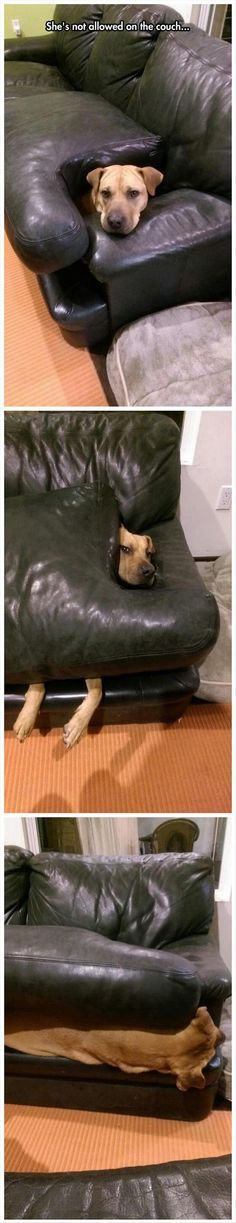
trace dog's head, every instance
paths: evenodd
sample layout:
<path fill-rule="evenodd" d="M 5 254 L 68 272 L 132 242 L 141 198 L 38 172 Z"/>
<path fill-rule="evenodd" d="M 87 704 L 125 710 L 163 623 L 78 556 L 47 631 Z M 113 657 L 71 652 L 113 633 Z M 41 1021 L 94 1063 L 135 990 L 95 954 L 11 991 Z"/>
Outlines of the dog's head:
<path fill-rule="evenodd" d="M 101 225 L 106 232 L 121 235 L 126 235 L 135 229 L 139 221 L 140 213 L 146 208 L 148 201 L 148 195 L 154 196 L 157 187 L 163 181 L 163 174 L 154 168 L 150 167 L 141 168 L 130 165 L 113 165 L 105 168 L 99 167 L 88 173 L 87 180 L 92 186 L 92 198 L 95 208 L 101 215 Z"/>
<path fill-rule="evenodd" d="M 120 528 L 120 548 L 118 573 L 120 580 L 128 585 L 149 587 L 154 584 L 156 575 L 155 556 L 155 549 L 151 537 L 146 535 L 137 535 L 130 532 L 122 525 Z"/>
<path fill-rule="evenodd" d="M 186 1038 L 188 1035 L 188 1040 L 184 1054 L 181 1059 L 181 1067 L 178 1073 L 176 1082 L 179 1089 L 185 1091 L 192 1087 L 199 1089 L 204 1089 L 205 1085 L 205 1080 L 203 1072 L 204 1067 L 211 1061 L 214 1056 L 217 1046 L 223 1043 L 225 1039 L 224 1033 L 217 1028 L 207 1010 L 206 1005 L 197 1009 L 196 1015 L 186 1032 Z M 184 1030 L 181 1034 L 184 1039 Z"/>

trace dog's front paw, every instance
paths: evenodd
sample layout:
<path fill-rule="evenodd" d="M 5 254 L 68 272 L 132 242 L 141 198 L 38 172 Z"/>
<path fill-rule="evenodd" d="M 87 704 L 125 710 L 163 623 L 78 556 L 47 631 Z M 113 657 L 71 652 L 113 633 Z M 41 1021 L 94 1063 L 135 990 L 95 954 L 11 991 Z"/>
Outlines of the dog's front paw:
<path fill-rule="evenodd" d="M 32 713 L 28 710 L 26 706 L 23 706 L 14 724 L 13 729 L 19 742 L 24 741 L 26 737 L 30 734 L 33 728 L 34 724 L 34 718 L 32 721 Z"/>
<path fill-rule="evenodd" d="M 79 714 L 74 714 L 68 723 L 64 725 L 63 732 L 63 741 L 66 748 L 68 749 L 74 746 L 75 743 L 79 740 L 83 733 L 86 728 Z"/>

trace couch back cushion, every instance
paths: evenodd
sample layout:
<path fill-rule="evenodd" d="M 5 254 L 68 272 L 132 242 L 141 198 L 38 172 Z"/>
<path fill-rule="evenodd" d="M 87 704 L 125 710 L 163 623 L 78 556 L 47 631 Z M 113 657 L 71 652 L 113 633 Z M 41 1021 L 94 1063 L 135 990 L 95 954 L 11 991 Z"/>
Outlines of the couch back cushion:
<path fill-rule="evenodd" d="M 13 924 L 13 925 L 24 924 L 26 921 L 30 880 L 30 869 L 32 857 L 31 853 L 15 846 L 7 846 L 5 849 L 5 876 L 4 899 L 4 920 L 6 925 Z"/>
<path fill-rule="evenodd" d="M 126 110 L 138 80 L 143 72 L 159 36 L 156 25 L 167 20 L 175 20 L 180 14 L 164 5 L 133 5 L 115 4 L 101 5 L 84 3 L 79 5 L 56 5 L 53 20 L 64 28 L 56 33 L 57 47 L 57 62 L 61 72 L 68 78 L 75 89 L 99 94 L 121 109 Z M 152 29 L 140 30 L 140 24 L 144 19 L 147 27 L 151 22 Z"/>
<path fill-rule="evenodd" d="M 7 495 L 40 493 L 76 485 L 80 488 L 97 489 L 105 482 L 112 488 L 118 505 L 120 516 L 128 527 L 137 531 L 149 529 L 152 524 L 172 518 L 177 506 L 180 488 L 180 431 L 171 416 L 151 411 L 130 413 L 116 412 L 50 412 L 7 413 L 5 421 L 5 470 Z"/>
<path fill-rule="evenodd" d="M 161 948 L 180 938 L 207 933 L 213 914 L 214 893 L 212 863 L 210 859 L 194 854 L 171 854 L 126 858 L 98 858 L 80 857 L 68 854 L 43 853 L 33 857 L 28 908 L 28 920 L 30 924 L 61 925 L 78 927 L 93 931 L 111 939 L 148 948 Z"/>
<path fill-rule="evenodd" d="M 231 173 L 230 139 L 231 87 L 231 46 L 220 39 L 213 39 L 192 24 L 183 29 L 169 28 L 163 31 L 159 26 L 184 25 L 183 18 L 176 10 L 164 5 L 83 5 L 77 6 L 57 5 L 54 19 L 64 24 L 64 29 L 57 34 L 57 60 L 60 70 L 75 88 L 99 95 L 124 111 L 150 131 L 167 139 L 167 163 L 164 188 L 168 190 L 174 187 L 194 187 L 200 190 L 225 196 L 229 196 Z M 80 22 L 80 30 L 66 29 L 66 23 L 71 25 Z M 108 26 L 117 25 L 117 29 L 101 29 L 102 24 Z M 144 20 L 148 29 L 139 28 Z"/>
<path fill-rule="evenodd" d="M 191 25 L 190 31 L 162 33 L 131 98 L 127 111 L 138 123 L 141 115 L 143 124 L 152 130 L 165 139 L 167 154 L 164 185 L 166 190 L 189 187 L 229 198 L 231 185 L 231 45 L 210 37 Z"/>

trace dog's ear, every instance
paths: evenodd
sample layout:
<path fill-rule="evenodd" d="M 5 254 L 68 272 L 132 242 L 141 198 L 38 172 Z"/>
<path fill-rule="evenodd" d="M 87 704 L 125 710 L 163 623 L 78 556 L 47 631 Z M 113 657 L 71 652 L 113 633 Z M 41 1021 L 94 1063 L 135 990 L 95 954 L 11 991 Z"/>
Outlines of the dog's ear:
<path fill-rule="evenodd" d="M 145 185 L 149 194 L 153 196 L 155 195 L 156 188 L 160 185 L 163 180 L 163 174 L 158 170 L 154 168 L 150 167 L 143 167 L 140 171 L 144 179 Z"/>
<path fill-rule="evenodd" d="M 93 188 L 94 192 L 96 193 L 98 189 L 101 177 L 104 171 L 104 167 L 97 167 L 97 168 L 91 171 L 86 175 L 86 179 Z"/>
<path fill-rule="evenodd" d="M 150 552 L 151 551 L 152 553 L 156 553 L 156 547 L 155 547 L 151 538 L 148 534 L 146 537 L 147 542 L 147 546 Z"/>

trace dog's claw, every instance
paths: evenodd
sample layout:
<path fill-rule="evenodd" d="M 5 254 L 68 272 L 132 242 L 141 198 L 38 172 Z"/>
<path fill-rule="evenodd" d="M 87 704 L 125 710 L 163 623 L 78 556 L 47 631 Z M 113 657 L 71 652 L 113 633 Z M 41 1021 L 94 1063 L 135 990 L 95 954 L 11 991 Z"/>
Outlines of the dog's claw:
<path fill-rule="evenodd" d="M 69 723 L 64 726 L 63 731 L 63 739 L 64 745 L 67 750 L 73 747 L 75 743 L 79 740 L 83 733 L 86 727 L 79 725 L 78 719 L 75 714 Z"/>
<path fill-rule="evenodd" d="M 33 727 L 34 723 L 32 723 L 32 717 L 29 716 L 24 707 L 23 707 L 20 712 L 14 724 L 13 729 L 16 736 L 19 742 L 23 742 L 30 733 Z"/>

